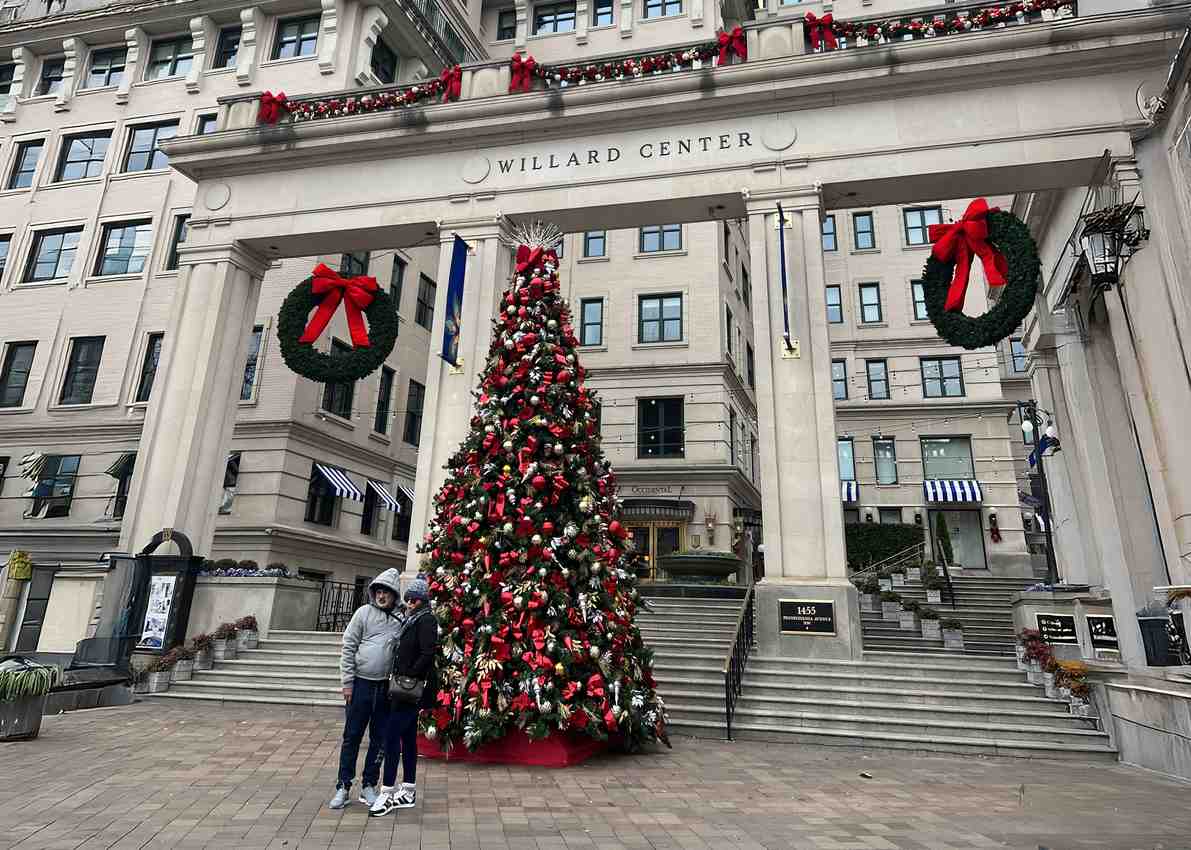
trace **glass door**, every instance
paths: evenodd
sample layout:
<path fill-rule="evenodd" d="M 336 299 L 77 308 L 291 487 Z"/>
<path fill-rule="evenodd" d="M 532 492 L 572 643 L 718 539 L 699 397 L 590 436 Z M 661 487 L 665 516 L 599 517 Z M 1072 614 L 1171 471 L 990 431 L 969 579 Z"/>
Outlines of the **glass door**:
<path fill-rule="evenodd" d="M 684 527 L 676 523 L 657 522 L 629 525 L 628 529 L 632 542 L 632 555 L 637 576 L 643 581 L 666 581 L 668 577 L 658 564 L 659 558 L 681 550 L 683 546 Z"/>

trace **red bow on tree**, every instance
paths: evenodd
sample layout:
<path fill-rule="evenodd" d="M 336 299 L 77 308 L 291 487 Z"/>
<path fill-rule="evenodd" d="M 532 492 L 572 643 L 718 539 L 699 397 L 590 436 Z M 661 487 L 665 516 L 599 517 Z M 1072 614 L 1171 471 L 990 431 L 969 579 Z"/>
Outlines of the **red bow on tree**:
<path fill-rule="evenodd" d="M 313 343 L 321 334 L 333 316 L 340 302 L 344 302 L 348 325 L 353 346 L 357 348 L 369 347 L 370 343 L 362 313 L 374 300 L 373 293 L 379 288 L 375 278 L 362 276 L 345 279 L 321 262 L 313 271 L 312 293 L 324 296 L 302 335 L 298 341 L 302 343 Z"/>
<path fill-rule="evenodd" d="M 443 90 L 442 103 L 460 99 L 461 93 L 462 70 L 460 65 L 455 65 L 442 71 L 439 78 L 443 85 Z"/>
<path fill-rule="evenodd" d="M 526 245 L 520 245 L 517 250 L 516 257 L 516 272 L 520 274 L 541 264 L 548 263 L 557 266 L 558 260 L 556 252 L 552 250 L 547 250 L 540 246 L 536 246 L 532 249 Z"/>
<path fill-rule="evenodd" d="M 721 66 L 727 64 L 731 55 L 735 54 L 743 61 L 747 61 L 747 43 L 742 28 L 738 26 L 730 33 L 722 30 L 718 35 L 719 54 L 717 64 Z"/>
<path fill-rule="evenodd" d="M 947 295 L 944 307 L 947 311 L 961 311 L 964 303 L 973 253 L 981 259 L 988 286 L 1005 286 L 1008 267 L 1007 259 L 987 241 L 988 233 L 987 214 L 998 209 L 989 207 L 987 201 L 982 198 L 971 202 L 960 220 L 952 224 L 929 225 L 928 230 L 929 239 L 933 244 L 932 257 L 941 262 L 954 262 L 954 273 Z"/>
<path fill-rule="evenodd" d="M 284 114 L 288 113 L 291 109 L 289 102 L 283 91 L 274 96 L 270 91 L 265 91 L 260 98 L 258 113 L 258 123 L 270 125 L 276 124 Z"/>
<path fill-rule="evenodd" d="M 821 43 L 829 50 L 834 50 L 839 45 L 833 28 L 833 16 L 830 12 L 818 19 L 813 12 L 807 12 L 805 16 L 806 27 L 808 32 L 813 50 L 819 50 Z"/>
<path fill-rule="evenodd" d="M 533 72 L 536 66 L 536 62 L 533 57 L 528 55 L 523 58 L 521 54 L 515 54 L 511 61 L 511 79 L 508 91 L 511 93 L 519 91 L 527 92 L 531 90 Z"/>

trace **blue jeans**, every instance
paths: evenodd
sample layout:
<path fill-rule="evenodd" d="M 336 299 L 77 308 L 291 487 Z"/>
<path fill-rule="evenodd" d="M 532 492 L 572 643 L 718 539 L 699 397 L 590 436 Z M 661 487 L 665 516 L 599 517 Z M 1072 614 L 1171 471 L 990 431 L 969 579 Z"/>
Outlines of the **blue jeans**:
<path fill-rule="evenodd" d="M 416 706 L 399 705 L 392 708 L 389 715 L 387 732 L 385 737 L 384 786 L 389 787 L 395 785 L 398 761 L 402 763 L 403 782 L 413 785 L 416 781 L 418 717 L 420 709 Z"/>
<path fill-rule="evenodd" d="M 346 719 L 341 748 L 337 787 L 349 787 L 354 777 L 360 746 L 365 730 L 369 730 L 369 744 L 366 754 L 362 777 L 364 786 L 374 786 L 378 783 L 384 750 L 383 746 L 390 713 L 387 680 L 377 681 L 358 678 L 353 680 L 351 701 L 344 707 Z"/>

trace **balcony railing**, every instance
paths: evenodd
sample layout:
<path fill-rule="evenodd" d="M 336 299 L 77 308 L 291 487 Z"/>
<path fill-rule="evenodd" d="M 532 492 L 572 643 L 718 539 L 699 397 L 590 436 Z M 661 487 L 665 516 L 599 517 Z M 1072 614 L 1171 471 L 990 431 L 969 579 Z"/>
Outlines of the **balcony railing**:
<path fill-rule="evenodd" d="M 445 59 L 449 59 L 453 65 L 477 59 L 468 49 L 464 41 L 450 21 L 446 17 L 436 0 L 404 0 L 404 5 L 407 10 L 425 29 L 425 34 L 429 36 Z"/>

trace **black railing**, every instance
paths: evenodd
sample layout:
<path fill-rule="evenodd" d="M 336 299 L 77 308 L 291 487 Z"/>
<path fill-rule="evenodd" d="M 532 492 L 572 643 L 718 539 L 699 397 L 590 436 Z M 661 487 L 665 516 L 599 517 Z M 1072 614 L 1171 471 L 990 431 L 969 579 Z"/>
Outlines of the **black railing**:
<path fill-rule="evenodd" d="M 956 592 L 945 560 L 940 559 L 940 564 L 942 571 L 946 588 L 945 594 L 954 610 L 957 607 Z"/>
<path fill-rule="evenodd" d="M 339 632 L 343 631 L 357 608 L 364 604 L 366 591 L 365 586 L 339 582 L 323 581 L 318 615 L 315 627 L 317 631 Z"/>
<path fill-rule="evenodd" d="M 737 699 L 741 694 L 743 677 L 746 663 L 754 641 L 754 588 L 749 586 L 737 622 L 733 645 L 723 667 L 725 691 L 726 734 L 728 740 L 732 740 L 732 723 Z"/>

